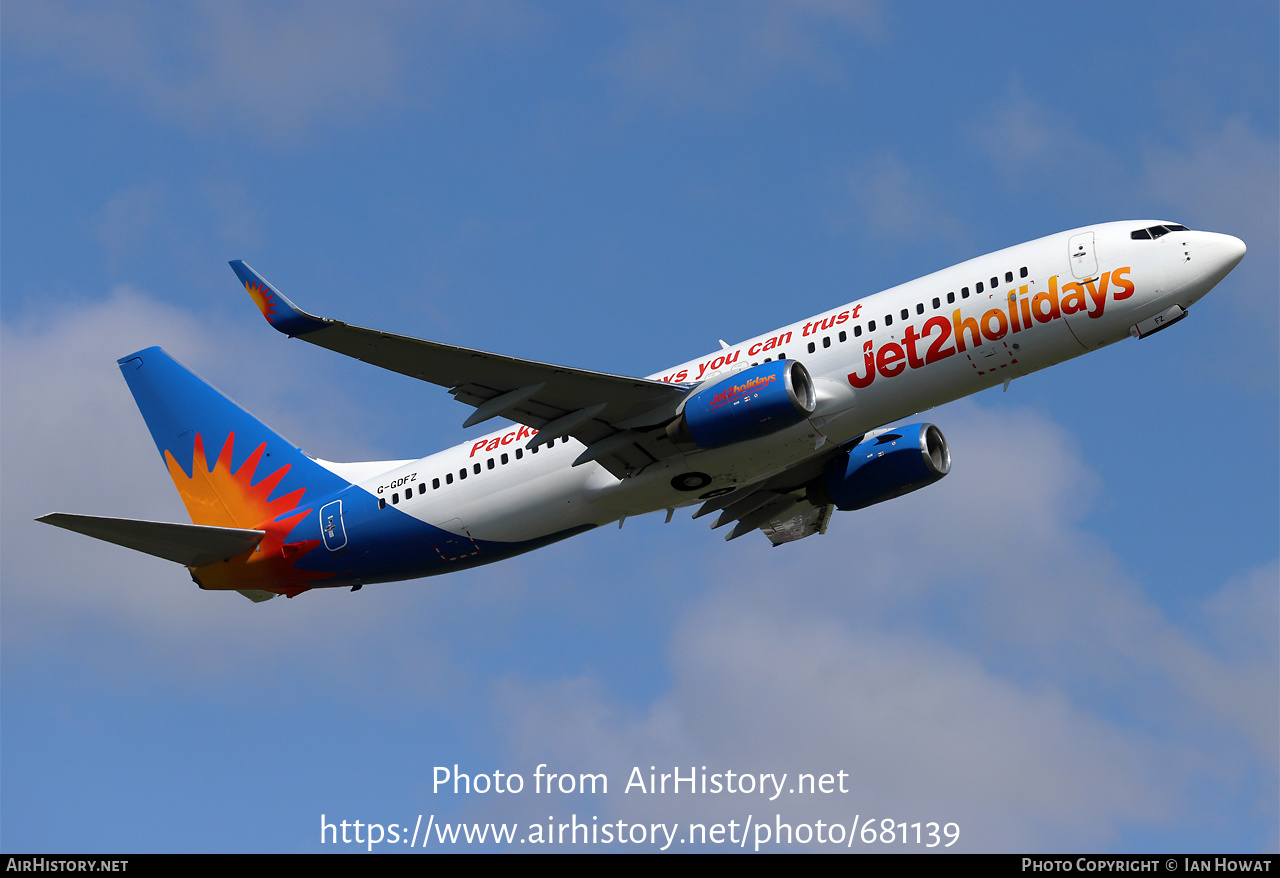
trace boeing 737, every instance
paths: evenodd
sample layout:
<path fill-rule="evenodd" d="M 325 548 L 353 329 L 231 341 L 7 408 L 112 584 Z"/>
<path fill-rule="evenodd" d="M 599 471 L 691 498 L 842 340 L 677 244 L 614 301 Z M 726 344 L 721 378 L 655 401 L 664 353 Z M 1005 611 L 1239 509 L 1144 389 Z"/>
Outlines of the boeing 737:
<path fill-rule="evenodd" d="M 498 561 L 631 516 L 701 504 L 693 517 L 712 515 L 730 540 L 759 529 L 775 546 L 825 532 L 835 510 L 858 510 L 922 488 L 948 475 L 952 459 L 941 429 L 929 423 L 889 426 L 926 410 L 1125 339 L 1147 337 L 1176 323 L 1244 258 L 1240 239 L 1161 221 L 1111 222 L 1067 231 L 985 255 L 699 357 L 642 379 L 525 360 L 367 329 L 307 314 L 241 260 L 230 265 L 270 325 L 287 335 L 444 388 L 472 410 L 464 427 L 503 417 L 513 425 L 418 460 L 335 463 L 311 457 L 154 346 L 123 357 L 118 364 L 193 522 L 189 524 L 53 513 L 38 520 L 183 564 L 202 589 L 238 591 L 256 602 L 309 590 L 411 579 Z"/>

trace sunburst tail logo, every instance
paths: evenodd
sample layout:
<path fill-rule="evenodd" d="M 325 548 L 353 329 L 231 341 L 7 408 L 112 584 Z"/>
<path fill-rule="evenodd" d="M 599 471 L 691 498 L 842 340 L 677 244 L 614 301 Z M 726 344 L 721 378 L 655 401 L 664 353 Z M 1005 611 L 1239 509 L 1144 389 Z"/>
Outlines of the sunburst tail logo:
<path fill-rule="evenodd" d="M 263 530 L 267 533 L 256 548 L 236 558 L 198 568 L 195 575 L 204 587 L 289 591 L 332 575 L 324 572 L 301 569 L 296 565 L 317 566 L 321 558 L 307 556 L 321 544 L 315 510 L 323 499 L 349 488 L 351 484 L 312 460 L 297 447 L 157 348 L 149 348 L 122 359 L 119 364 L 166 466 L 194 524 Z"/>
<path fill-rule="evenodd" d="M 328 573 L 299 569 L 294 564 L 321 544 L 319 540 L 310 539 L 287 542 L 289 534 L 312 510 L 299 505 L 306 491 L 303 487 L 272 498 L 272 494 L 291 467 L 286 463 L 254 484 L 253 479 L 266 448 L 265 443 L 259 445 L 237 469 L 232 469 L 235 434 L 230 433 L 213 465 L 207 463 L 202 435 L 195 436 L 191 475 L 187 474 L 169 452 L 165 454 L 170 474 L 194 523 L 265 530 L 267 534 L 256 548 L 235 558 L 198 568 L 196 572 L 201 585 L 206 588 L 257 588 L 270 589 L 294 587 L 330 577 Z"/>
<path fill-rule="evenodd" d="M 195 435 L 191 474 L 187 475 L 169 451 L 165 452 L 166 462 L 171 476 L 194 523 L 224 527 L 255 528 L 298 507 L 306 489 L 299 488 L 274 499 L 268 498 L 289 471 L 291 465 L 285 464 L 254 484 L 252 480 L 266 449 L 266 443 L 261 443 L 237 469 L 231 470 L 236 436 L 233 432 L 228 434 L 218 457 L 212 466 L 208 466 L 202 435 Z"/>

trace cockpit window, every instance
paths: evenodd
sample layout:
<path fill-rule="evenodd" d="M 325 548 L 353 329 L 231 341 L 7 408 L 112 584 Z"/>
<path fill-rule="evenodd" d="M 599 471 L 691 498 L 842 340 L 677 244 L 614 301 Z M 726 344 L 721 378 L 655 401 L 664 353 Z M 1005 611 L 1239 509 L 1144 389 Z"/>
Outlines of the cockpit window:
<path fill-rule="evenodd" d="M 1165 225 L 1157 225 L 1144 229 L 1136 230 L 1131 232 L 1131 239 L 1137 240 L 1154 239 L 1159 238 L 1170 232 L 1186 231 L 1190 231 L 1187 226 L 1175 224 L 1169 224 Z"/>

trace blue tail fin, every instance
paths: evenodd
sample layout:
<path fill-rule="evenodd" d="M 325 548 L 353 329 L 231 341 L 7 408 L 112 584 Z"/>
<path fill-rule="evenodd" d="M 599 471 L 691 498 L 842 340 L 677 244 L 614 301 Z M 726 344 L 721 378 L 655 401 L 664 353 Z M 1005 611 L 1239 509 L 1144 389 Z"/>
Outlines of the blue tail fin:
<path fill-rule="evenodd" d="M 301 450 L 170 357 L 160 347 L 151 347 L 118 360 L 119 366 L 194 524 L 223 527 L 268 529 L 263 526 L 276 521 L 275 531 L 304 517 L 320 497 L 345 489 L 350 483 L 306 456 Z"/>

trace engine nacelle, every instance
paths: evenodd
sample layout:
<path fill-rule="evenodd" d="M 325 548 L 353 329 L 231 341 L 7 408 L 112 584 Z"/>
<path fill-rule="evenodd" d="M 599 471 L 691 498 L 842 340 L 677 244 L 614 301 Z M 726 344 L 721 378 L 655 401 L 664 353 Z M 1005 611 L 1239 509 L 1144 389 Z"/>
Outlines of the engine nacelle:
<path fill-rule="evenodd" d="M 816 394 L 808 371 L 799 361 L 784 359 L 765 363 L 740 371 L 698 390 L 687 399 L 680 415 L 667 426 L 667 435 L 675 443 L 709 447 L 757 438 L 793 425 L 813 414 L 816 406 Z"/>
<path fill-rule="evenodd" d="M 938 481 L 950 471 L 950 452 L 941 431 L 933 424 L 917 423 L 885 432 L 865 440 L 827 463 L 818 488 L 819 498 L 833 503 L 841 510 L 855 510 L 901 496 Z"/>

